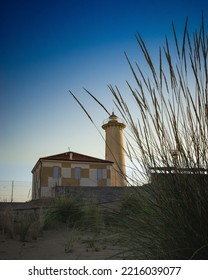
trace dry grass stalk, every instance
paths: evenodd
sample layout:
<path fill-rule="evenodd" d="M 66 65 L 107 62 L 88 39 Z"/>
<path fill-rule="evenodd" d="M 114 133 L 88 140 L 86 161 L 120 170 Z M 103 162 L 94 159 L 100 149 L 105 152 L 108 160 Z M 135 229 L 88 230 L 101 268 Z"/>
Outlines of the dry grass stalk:
<path fill-rule="evenodd" d="M 208 38 L 205 28 L 203 14 L 199 30 L 190 35 L 188 28 L 188 18 L 185 23 L 181 44 L 174 25 L 172 22 L 174 43 L 170 44 L 166 37 L 164 48 L 159 48 L 158 63 L 154 63 L 149 51 L 140 34 L 136 34 L 136 39 L 141 52 L 145 59 L 148 70 L 146 75 L 143 69 L 144 65 L 132 64 L 126 53 L 125 55 L 136 83 L 136 89 L 127 81 L 131 97 L 126 98 L 116 86 L 109 85 L 116 107 L 125 121 L 129 130 L 126 135 L 126 153 L 131 165 L 134 176 L 128 178 L 130 184 L 137 185 L 150 179 L 150 169 L 159 170 L 166 168 L 168 173 L 160 174 L 152 184 L 145 188 L 146 194 L 138 192 L 127 208 L 127 213 L 122 216 L 117 226 L 119 239 L 127 248 L 126 258 L 167 258 L 174 259 L 200 258 L 207 259 L 208 253 L 208 230 L 207 226 L 208 208 L 207 196 L 208 188 L 207 176 L 208 166 L 208 75 L 207 67 Z M 136 105 L 136 114 L 132 109 L 130 101 L 132 97 Z"/>
<path fill-rule="evenodd" d="M 127 150 L 128 156 L 134 163 L 135 168 L 137 165 L 138 172 L 142 170 L 148 176 L 148 167 L 175 166 L 175 160 L 171 155 L 171 151 L 178 151 L 177 166 L 185 168 L 203 168 L 207 169 L 208 155 L 208 120 L 207 93 L 208 81 L 207 64 L 208 40 L 204 28 L 203 16 L 199 32 L 194 33 L 192 37 L 188 33 L 188 20 L 186 20 L 181 47 L 179 43 L 174 25 L 172 23 L 175 45 L 170 46 L 167 37 L 165 47 L 159 49 L 159 58 L 158 69 L 154 66 L 153 61 L 141 36 L 137 33 L 136 38 L 141 51 L 146 60 L 149 71 L 148 76 L 145 76 L 140 66 L 136 63 L 135 68 L 125 53 L 127 60 L 138 87 L 136 90 L 127 82 L 131 94 L 137 105 L 137 116 L 132 115 L 132 111 L 128 104 L 124 99 L 117 87 L 109 86 L 112 93 L 115 98 L 115 102 L 121 114 L 127 123 L 132 137 L 127 138 L 128 149 Z M 176 57 L 171 54 L 176 52 Z"/>

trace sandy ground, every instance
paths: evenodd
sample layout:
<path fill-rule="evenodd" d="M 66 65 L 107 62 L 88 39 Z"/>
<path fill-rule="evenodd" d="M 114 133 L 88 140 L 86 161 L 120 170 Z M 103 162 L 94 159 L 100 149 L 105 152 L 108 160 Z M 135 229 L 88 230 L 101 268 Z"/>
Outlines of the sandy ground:
<path fill-rule="evenodd" d="M 107 241 L 99 238 L 101 237 L 91 233 L 87 233 L 70 230 L 62 229 L 53 229 L 42 232 L 42 236 L 39 236 L 37 240 L 33 240 L 29 242 L 21 242 L 18 237 L 11 239 L 7 239 L 0 235 L 0 259 L 3 260 L 68 260 L 86 260 L 113 259 L 117 259 L 116 254 L 122 250 L 119 247 L 114 245 L 109 238 Z"/>

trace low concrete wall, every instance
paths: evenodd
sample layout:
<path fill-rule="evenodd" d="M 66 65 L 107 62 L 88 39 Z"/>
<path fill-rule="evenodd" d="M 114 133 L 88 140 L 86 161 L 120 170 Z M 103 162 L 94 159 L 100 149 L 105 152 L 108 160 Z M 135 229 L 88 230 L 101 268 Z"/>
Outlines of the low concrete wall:
<path fill-rule="evenodd" d="M 117 201 L 121 200 L 124 196 L 127 196 L 131 194 L 133 190 L 133 188 L 129 187 L 71 187 L 73 186 L 67 187 L 57 186 L 55 189 L 55 196 L 58 197 L 64 197 L 75 196 L 83 199 L 84 200 L 88 200 L 92 199 L 96 201 L 98 203 L 108 203 Z"/>
<path fill-rule="evenodd" d="M 34 200 L 27 202 L 12 202 L 14 203 L 8 202 L 0 202 L 0 210 L 11 209 L 17 211 L 33 211 L 35 212 L 42 208 L 47 208 L 53 206 L 56 199 L 57 198 L 74 196 L 83 199 L 84 201 L 88 201 L 93 200 L 99 204 L 114 204 L 122 199 L 122 198 L 130 196 L 131 194 L 135 192 L 135 188 L 131 187 L 70 187 L 64 187 L 58 186 L 60 187 L 56 187 L 56 198 L 46 198 Z"/>

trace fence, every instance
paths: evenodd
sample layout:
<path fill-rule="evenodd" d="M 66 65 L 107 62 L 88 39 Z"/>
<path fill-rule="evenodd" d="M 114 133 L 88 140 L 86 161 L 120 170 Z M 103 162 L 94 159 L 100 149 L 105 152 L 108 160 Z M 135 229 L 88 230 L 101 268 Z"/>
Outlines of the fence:
<path fill-rule="evenodd" d="M 11 181 L 7 180 L 4 181 L 0 180 L 0 202 L 23 202 L 31 200 L 32 194 L 32 183 L 29 181 L 14 181 L 16 180 Z"/>

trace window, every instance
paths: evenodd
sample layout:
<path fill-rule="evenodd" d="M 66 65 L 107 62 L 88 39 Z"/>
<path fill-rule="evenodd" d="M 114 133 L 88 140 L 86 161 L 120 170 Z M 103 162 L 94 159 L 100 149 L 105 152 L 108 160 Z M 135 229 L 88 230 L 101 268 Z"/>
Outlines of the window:
<path fill-rule="evenodd" d="M 75 176 L 75 179 L 80 179 L 80 167 L 75 167 L 75 174 L 74 172 Z"/>
<path fill-rule="evenodd" d="M 59 177 L 59 170 L 60 170 L 58 166 L 54 166 L 53 169 L 53 178 L 58 179 Z"/>
<path fill-rule="evenodd" d="M 97 180 L 102 180 L 103 178 L 103 169 L 97 169 Z"/>

